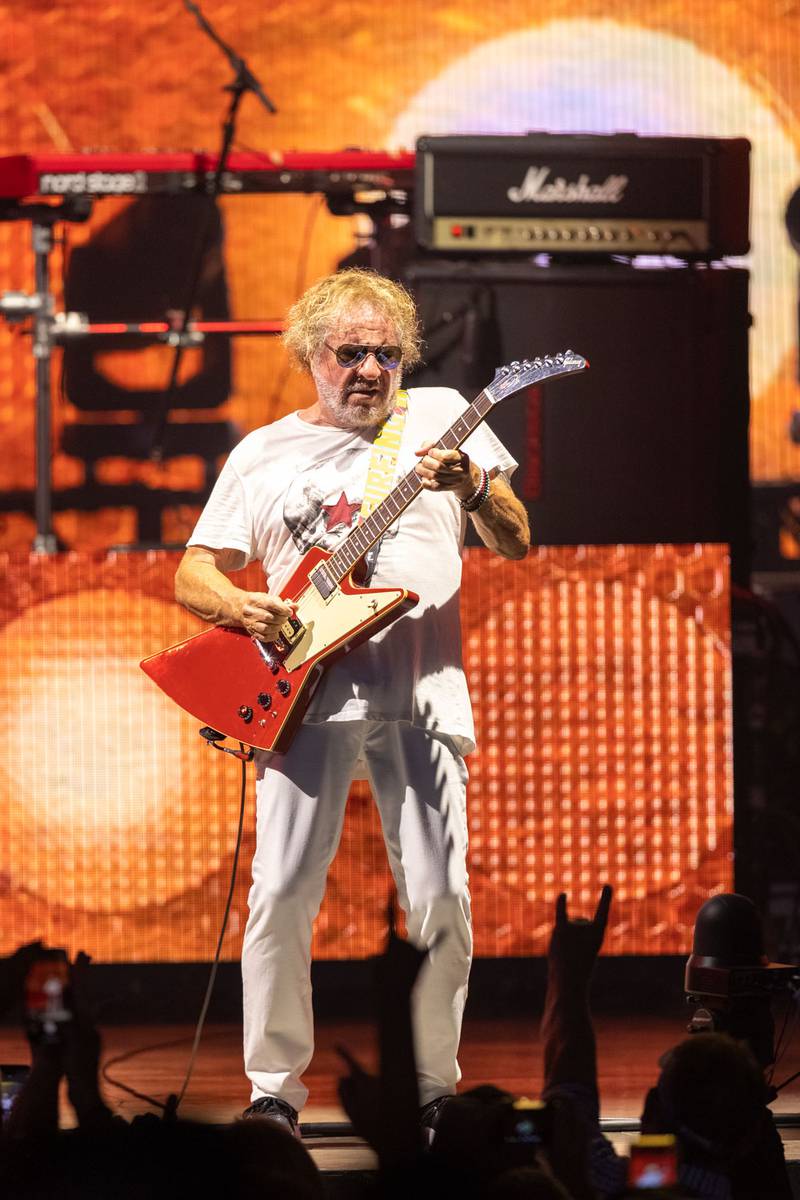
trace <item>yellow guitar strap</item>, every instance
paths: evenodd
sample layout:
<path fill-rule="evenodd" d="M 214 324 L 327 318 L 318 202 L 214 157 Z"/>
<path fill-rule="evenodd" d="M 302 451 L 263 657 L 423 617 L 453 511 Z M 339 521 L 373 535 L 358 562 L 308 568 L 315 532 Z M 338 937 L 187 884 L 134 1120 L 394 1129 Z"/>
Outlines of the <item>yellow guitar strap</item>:
<path fill-rule="evenodd" d="M 394 483 L 398 455 L 405 423 L 408 405 L 408 393 L 401 389 L 397 394 L 393 411 L 379 431 L 374 441 L 365 484 L 364 493 L 359 515 L 359 522 L 363 522 L 388 494 Z"/>

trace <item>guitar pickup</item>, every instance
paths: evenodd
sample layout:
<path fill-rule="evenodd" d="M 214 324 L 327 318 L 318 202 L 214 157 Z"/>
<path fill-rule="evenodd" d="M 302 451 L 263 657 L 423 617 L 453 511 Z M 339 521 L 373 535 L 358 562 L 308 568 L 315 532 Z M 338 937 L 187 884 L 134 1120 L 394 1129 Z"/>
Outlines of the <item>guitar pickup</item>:
<path fill-rule="evenodd" d="M 331 577 L 326 570 L 324 564 L 320 564 L 311 573 L 309 577 L 312 583 L 321 597 L 327 601 L 333 594 L 336 590 L 336 582 Z"/>
<path fill-rule="evenodd" d="M 305 633 L 306 629 L 302 622 L 296 617 L 292 616 L 287 619 L 281 627 L 279 636 L 283 639 L 287 648 L 292 648 L 302 637 Z"/>

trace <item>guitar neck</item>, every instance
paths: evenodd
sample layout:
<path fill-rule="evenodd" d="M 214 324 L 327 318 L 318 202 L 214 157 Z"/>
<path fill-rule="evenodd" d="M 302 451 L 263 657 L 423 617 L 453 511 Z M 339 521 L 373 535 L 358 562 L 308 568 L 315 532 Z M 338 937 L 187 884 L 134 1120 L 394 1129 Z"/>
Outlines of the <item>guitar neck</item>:
<path fill-rule="evenodd" d="M 344 578 L 412 502 L 422 489 L 422 480 L 413 468 L 391 491 L 362 524 L 356 526 L 326 564 L 328 573 L 338 582 Z M 447 430 L 435 445 L 441 449 L 457 449 L 486 417 L 495 402 L 485 389 L 478 396 Z"/>

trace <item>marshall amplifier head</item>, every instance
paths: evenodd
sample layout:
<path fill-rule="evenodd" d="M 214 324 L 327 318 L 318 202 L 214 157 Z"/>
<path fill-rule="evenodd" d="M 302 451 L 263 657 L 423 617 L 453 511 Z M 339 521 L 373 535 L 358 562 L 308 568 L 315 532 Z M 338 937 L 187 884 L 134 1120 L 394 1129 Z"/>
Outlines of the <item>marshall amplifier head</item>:
<path fill-rule="evenodd" d="M 415 232 L 420 245 L 433 250 L 465 253 L 665 255 L 689 259 L 710 259 L 745 254 L 749 249 L 749 142 L 745 139 L 654 137 L 631 134 L 575 135 L 533 133 L 521 136 L 423 136 L 417 142 L 415 196 Z"/>

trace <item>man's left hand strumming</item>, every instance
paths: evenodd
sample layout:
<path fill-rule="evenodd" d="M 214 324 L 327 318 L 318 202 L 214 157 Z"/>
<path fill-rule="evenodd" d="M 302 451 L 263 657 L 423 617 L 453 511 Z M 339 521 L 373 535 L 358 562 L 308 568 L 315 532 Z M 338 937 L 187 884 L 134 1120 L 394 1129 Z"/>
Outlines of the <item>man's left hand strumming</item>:
<path fill-rule="evenodd" d="M 510 559 L 520 559 L 526 556 L 530 545 L 530 532 L 526 510 L 504 478 L 499 475 L 492 475 L 472 462 L 467 454 L 460 450 L 447 450 L 436 447 L 434 443 L 426 443 L 415 452 L 420 459 L 416 468 L 424 488 L 433 491 L 452 491 L 469 514 L 481 539 L 490 550 Z"/>

